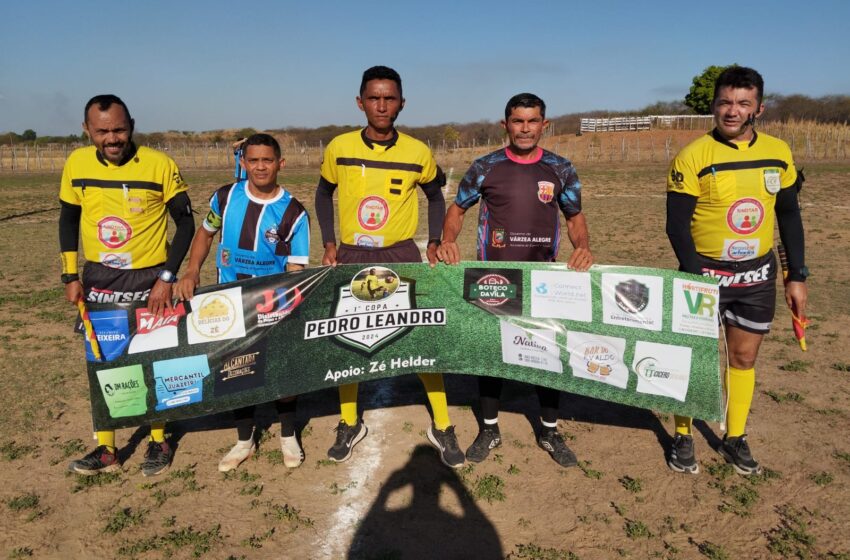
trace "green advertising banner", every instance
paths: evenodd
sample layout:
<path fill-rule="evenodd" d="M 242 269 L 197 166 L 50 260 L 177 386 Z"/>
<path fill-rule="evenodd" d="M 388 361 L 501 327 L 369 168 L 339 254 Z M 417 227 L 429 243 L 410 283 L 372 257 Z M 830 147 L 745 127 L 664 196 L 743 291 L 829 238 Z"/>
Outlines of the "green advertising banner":
<path fill-rule="evenodd" d="M 89 303 L 90 317 L 103 357 L 98 361 L 87 346 L 93 421 L 97 430 L 196 417 L 340 385 L 420 372 L 441 372 L 501 377 L 638 407 L 717 421 L 722 417 L 717 324 L 718 288 L 714 280 L 669 270 L 597 265 L 588 272 L 575 272 L 555 263 L 467 262 L 457 266 L 417 264 L 353 265 L 317 268 L 202 288 L 191 301 L 178 304 L 171 315 L 154 317 L 139 303 Z"/>

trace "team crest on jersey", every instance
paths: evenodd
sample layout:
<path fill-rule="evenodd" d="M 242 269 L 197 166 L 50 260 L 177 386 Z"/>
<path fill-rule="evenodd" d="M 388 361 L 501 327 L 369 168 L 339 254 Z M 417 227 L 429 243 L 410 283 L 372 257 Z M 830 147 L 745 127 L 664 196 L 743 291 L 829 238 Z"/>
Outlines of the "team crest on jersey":
<path fill-rule="evenodd" d="M 497 248 L 501 248 L 505 247 L 505 231 L 502 229 L 493 229 L 491 237 L 491 243 L 493 247 Z"/>
<path fill-rule="evenodd" d="M 553 200 L 554 196 L 554 183 L 547 181 L 537 181 L 538 189 L 537 196 L 541 203 L 547 204 Z"/>
<path fill-rule="evenodd" d="M 446 310 L 442 308 L 417 309 L 415 303 L 415 282 L 403 279 L 387 267 L 374 266 L 361 270 L 348 282 L 338 286 L 336 301 L 332 308 L 333 317 L 326 319 L 305 322 L 304 340 L 333 337 L 335 341 L 370 356 L 391 341 L 409 332 L 416 327 L 446 325 Z"/>
<path fill-rule="evenodd" d="M 389 207 L 387 203 L 383 198 L 376 196 L 370 196 L 365 198 L 360 202 L 357 213 L 358 222 L 361 227 L 368 231 L 374 231 L 380 229 L 387 223 L 389 215 Z"/>
<path fill-rule="evenodd" d="M 126 221 L 114 216 L 107 216 L 99 221 L 97 225 L 98 229 L 98 238 L 104 245 L 112 249 L 120 248 L 126 244 L 132 237 L 132 228 Z"/>
<path fill-rule="evenodd" d="M 649 301 L 649 288 L 636 280 L 633 279 L 617 284 L 615 288 L 615 300 L 618 306 L 622 311 L 633 314 L 641 312 L 646 308 Z"/>
<path fill-rule="evenodd" d="M 277 244 L 280 240 L 277 229 L 276 227 L 271 227 L 263 234 L 267 242 L 271 244 Z"/>
<path fill-rule="evenodd" d="M 763 205 L 757 199 L 751 198 L 737 200 L 727 211 L 727 224 L 730 229 L 736 233 L 743 235 L 748 235 L 758 230 L 763 221 L 765 213 Z"/>

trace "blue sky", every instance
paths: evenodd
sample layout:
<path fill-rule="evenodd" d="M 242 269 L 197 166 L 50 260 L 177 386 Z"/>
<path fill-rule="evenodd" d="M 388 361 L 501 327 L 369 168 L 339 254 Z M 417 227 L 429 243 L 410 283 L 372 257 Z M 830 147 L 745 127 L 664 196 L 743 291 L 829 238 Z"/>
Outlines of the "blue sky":
<path fill-rule="evenodd" d="M 498 120 L 508 97 L 523 90 L 536 93 L 546 100 L 551 115 L 596 109 L 636 109 L 659 100 L 682 99 L 692 79 L 708 65 L 736 63 L 755 67 L 764 75 L 768 93 L 850 94 L 850 43 L 846 32 L 850 2 L 831 0 L 728 3 L 724 2 L 546 1 L 513 3 L 500 1 L 330 1 L 276 2 L 269 0 L 218 2 L 146 0 L 135 2 L 33 1 L 4 2 L 0 10 L 0 131 L 34 129 L 39 135 L 79 133 L 83 104 L 95 93 L 116 93 L 128 103 L 140 131 L 183 130 L 253 127 L 260 129 L 364 122 L 354 102 L 363 69 L 376 64 L 392 66 L 401 73 L 407 105 L 398 123 L 412 125 Z"/>

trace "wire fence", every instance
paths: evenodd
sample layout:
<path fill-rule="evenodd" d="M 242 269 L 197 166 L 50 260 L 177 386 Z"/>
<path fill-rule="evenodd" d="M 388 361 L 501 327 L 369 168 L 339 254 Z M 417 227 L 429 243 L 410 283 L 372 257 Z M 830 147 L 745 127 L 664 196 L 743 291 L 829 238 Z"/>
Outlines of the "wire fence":
<path fill-rule="evenodd" d="M 705 132 L 701 130 L 656 130 L 586 133 L 579 135 L 544 136 L 541 145 L 576 162 L 669 162 L 684 145 Z M 850 127 L 846 124 L 828 124 L 789 121 L 762 123 L 759 130 L 783 139 L 789 144 L 796 159 L 800 161 L 823 160 L 847 160 L 850 140 Z M 60 172 L 68 155 L 83 144 L 0 144 L 0 172 Z M 165 142 L 151 146 L 170 155 L 182 169 L 230 169 L 234 163 L 230 143 L 212 143 Z M 430 145 L 438 161 L 443 167 L 468 165 L 472 160 L 504 145 L 499 143 L 486 144 L 474 143 L 467 145 L 454 141 Z M 282 145 L 288 168 L 318 169 L 321 163 L 324 147 L 322 142 L 311 144 L 289 141 Z"/>

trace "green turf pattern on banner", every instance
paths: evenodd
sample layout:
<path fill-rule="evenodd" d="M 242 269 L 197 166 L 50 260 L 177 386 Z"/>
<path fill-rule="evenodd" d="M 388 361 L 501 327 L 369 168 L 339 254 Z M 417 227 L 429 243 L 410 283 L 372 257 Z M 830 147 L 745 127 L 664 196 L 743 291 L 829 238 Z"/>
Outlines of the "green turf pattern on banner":
<path fill-rule="evenodd" d="M 669 270 L 596 265 L 588 273 L 571 272 L 562 264 L 501 262 L 496 263 L 464 262 L 457 266 L 417 264 L 355 265 L 315 268 L 200 289 L 181 316 L 164 321 L 147 316 L 139 303 L 89 305 L 90 312 L 126 310 L 129 344 L 115 360 L 88 363 L 93 422 L 97 430 L 197 417 L 349 383 L 423 372 L 497 376 L 636 407 L 718 421 L 723 417 L 717 331 L 717 286 L 714 280 Z M 139 366 L 143 373 L 147 407 L 140 411 Z M 98 331 L 103 346 L 127 337 Z M 365 282 L 373 268 L 379 282 Z"/>

